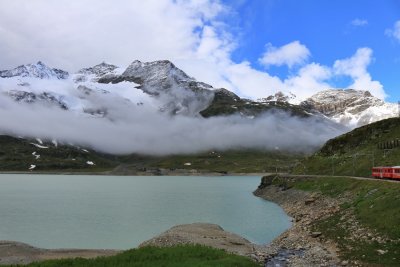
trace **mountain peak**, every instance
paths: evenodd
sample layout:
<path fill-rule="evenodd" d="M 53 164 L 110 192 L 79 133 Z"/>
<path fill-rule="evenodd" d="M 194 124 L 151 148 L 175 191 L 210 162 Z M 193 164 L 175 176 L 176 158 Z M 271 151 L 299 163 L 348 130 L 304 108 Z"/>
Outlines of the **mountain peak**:
<path fill-rule="evenodd" d="M 301 106 L 307 109 L 319 112 L 343 124 L 351 126 L 360 126 L 379 120 L 396 116 L 397 114 L 397 104 L 386 103 L 382 100 L 372 95 L 369 91 L 350 89 L 329 89 L 317 93 L 301 103 Z"/>
<path fill-rule="evenodd" d="M 98 77 L 104 76 L 104 75 L 112 73 L 118 68 L 118 66 L 111 64 L 107 63 L 103 61 L 103 62 L 92 67 L 84 68 L 78 71 L 79 74 L 85 74 L 89 75 L 93 74 Z"/>
<path fill-rule="evenodd" d="M 13 69 L 0 71 L 0 78 L 9 78 L 18 76 L 23 77 L 29 77 L 43 79 L 50 79 L 54 78 L 59 79 L 65 79 L 69 76 L 68 72 L 62 70 L 49 67 L 41 61 L 36 62 L 38 63 L 32 64 L 21 65 Z"/>
<path fill-rule="evenodd" d="M 142 62 L 138 60 L 134 60 L 122 74 L 122 77 L 131 79 L 140 84 L 144 82 L 149 86 L 152 86 L 161 82 L 162 84 L 167 83 L 170 87 L 173 80 L 177 82 L 182 81 L 194 81 L 194 79 L 189 76 L 183 71 L 175 66 L 171 61 L 167 60 L 161 60 L 149 62 Z"/>
<path fill-rule="evenodd" d="M 356 103 L 363 102 L 367 102 L 374 105 L 380 105 L 384 103 L 383 101 L 375 97 L 368 91 L 352 89 L 330 89 L 328 90 L 320 91 L 312 96 L 304 102 L 314 102 L 328 104 L 339 104 L 343 106 L 347 106 Z"/>

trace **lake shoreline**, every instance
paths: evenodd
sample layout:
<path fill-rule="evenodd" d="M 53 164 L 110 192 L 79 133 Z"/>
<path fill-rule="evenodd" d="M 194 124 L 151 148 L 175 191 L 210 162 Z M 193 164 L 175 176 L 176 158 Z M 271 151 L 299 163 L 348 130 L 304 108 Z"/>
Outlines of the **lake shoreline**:
<path fill-rule="evenodd" d="M 218 249 L 222 249 L 230 253 L 247 257 L 257 262 L 263 263 L 267 255 L 267 251 L 265 245 L 258 245 L 251 242 L 239 235 L 226 231 L 218 225 L 209 223 L 191 223 L 193 224 L 178 225 L 174 226 L 168 230 L 140 244 L 136 249 L 147 246 L 166 247 L 198 244 Z M 74 258 L 78 257 L 88 259 L 99 257 L 106 257 L 116 255 L 126 250 L 98 249 L 46 249 L 35 247 L 25 243 L 10 241 L 0 241 L 0 265 L 26 264 L 48 260 Z"/>
<path fill-rule="evenodd" d="M 292 260 L 294 266 L 308 265 L 312 263 L 319 264 L 327 263 L 338 264 L 337 256 L 333 248 L 328 248 L 317 239 L 310 236 L 307 219 L 298 220 L 298 210 L 310 209 L 309 205 L 304 204 L 306 200 L 316 197 L 307 193 L 290 190 L 283 190 L 275 186 L 266 186 L 265 177 L 275 177 L 272 175 L 263 177 L 260 182 L 260 186 L 252 193 L 256 196 L 278 204 L 288 214 L 294 219 L 292 226 L 267 245 L 259 245 L 252 243 L 238 235 L 227 232 L 217 225 L 207 224 L 178 225 L 142 243 L 138 247 L 146 245 L 165 246 L 184 244 L 201 244 L 225 250 L 235 254 L 248 257 L 258 262 L 288 263 Z M 0 241 L 0 264 L 25 264 L 36 261 L 41 261 L 49 259 L 57 259 L 81 257 L 86 258 L 93 258 L 101 256 L 112 256 L 125 250 L 79 249 L 47 249 L 37 248 L 23 243 L 8 241 Z M 5 172 L 1 174 L 23 174 L 19 172 Z M 240 176 L 250 174 L 234 174 Z M 256 176 L 262 176 L 261 174 L 252 174 Z M 314 213 L 319 211 L 314 209 Z"/>
<path fill-rule="evenodd" d="M 79 257 L 88 259 L 102 256 L 103 257 L 112 256 L 122 252 L 121 250 L 103 249 L 48 249 L 38 248 L 25 243 L 13 241 L 4 241 L 0 240 L 0 266 L 3 265 L 29 264 L 29 263 L 42 261 L 47 260 L 62 259 L 71 258 L 75 258 Z"/>
<path fill-rule="evenodd" d="M 248 202 L 242 200 L 239 204 L 237 201 L 229 201 L 229 205 L 232 205 L 232 211 L 240 217 L 235 217 L 237 222 L 242 222 L 241 216 L 246 216 L 246 221 L 253 222 L 253 220 L 248 218 L 254 217 L 250 214 L 263 214 L 260 219 L 257 220 L 258 224 L 250 223 L 246 225 L 252 225 L 252 227 L 258 226 L 259 231 L 256 235 L 252 235 L 251 239 L 254 243 L 248 242 L 234 241 L 227 245 L 229 247 L 242 246 L 242 242 L 245 246 L 253 248 L 258 246 L 255 243 L 270 242 L 272 239 L 290 226 L 289 219 L 282 209 L 271 203 L 265 203 L 271 205 L 278 213 L 272 217 L 280 218 L 280 214 L 282 214 L 282 218 L 288 225 L 277 232 L 274 232 L 275 226 L 268 231 L 265 231 L 266 228 L 269 229 L 266 225 L 268 221 L 268 214 L 276 214 L 268 212 L 268 208 L 265 213 L 260 211 L 264 210 L 265 205 L 264 201 L 256 199 L 251 193 L 257 187 L 260 182 L 260 174 L 255 176 L 244 177 L 237 177 L 232 180 L 228 177 L 219 176 L 214 179 L 211 177 L 205 177 L 205 180 L 195 177 L 184 179 L 178 177 L 171 180 L 166 177 L 166 179 L 154 177 L 157 183 L 149 183 L 149 188 L 155 188 L 154 185 L 160 186 L 164 189 L 163 183 L 171 184 L 171 181 L 185 182 L 183 184 L 189 183 L 190 186 L 187 188 L 186 192 L 193 189 L 193 181 L 199 181 L 194 184 L 198 187 L 198 182 L 203 181 L 200 183 L 206 183 L 208 187 L 203 187 L 203 189 L 208 188 L 207 192 L 211 192 L 211 195 L 217 195 L 218 197 L 225 196 L 225 199 L 235 198 L 237 196 L 235 189 L 237 185 L 240 185 L 240 191 L 238 187 L 238 192 L 243 192 L 244 195 L 252 201 L 248 203 L 259 203 L 254 208 L 252 213 L 248 213 L 249 209 L 241 210 L 248 204 L 242 204 Z M 57 257 L 64 258 L 65 255 L 72 257 L 78 256 L 85 258 L 86 254 L 81 255 L 82 251 L 89 254 L 86 256 L 105 256 L 109 255 L 107 250 L 104 255 L 102 250 L 92 250 L 93 247 L 104 248 L 108 248 L 116 252 L 115 248 L 121 249 L 120 251 L 124 251 L 127 249 L 138 247 L 144 240 L 147 240 L 166 230 L 161 227 L 160 231 L 158 230 L 145 238 L 141 239 L 140 243 L 134 243 L 131 238 L 128 237 L 129 246 L 119 246 L 113 243 L 108 243 L 108 241 L 101 246 L 86 245 L 81 247 L 78 242 L 78 246 L 70 245 L 48 246 L 42 244 L 41 247 L 50 248 L 85 248 L 85 250 L 79 249 L 65 249 L 59 250 L 35 248 L 27 244 L 33 244 L 37 245 L 34 240 L 27 241 L 23 236 L 14 238 L 10 235 L 5 234 L 2 239 L 15 240 L 29 243 L 26 244 L 8 241 L 1 246 L 0 245 L 0 264 L 5 264 L 5 263 L 1 256 L 8 255 L 8 263 L 14 259 L 13 263 L 29 262 L 29 258 L 32 260 L 40 260 L 49 259 L 44 256 L 50 254 L 52 259 Z M 131 188 L 136 188 L 131 186 L 126 186 L 126 183 L 130 184 L 135 183 L 137 179 L 127 177 L 123 179 L 117 179 L 118 181 L 122 181 L 124 185 L 124 190 L 120 192 L 132 192 Z M 265 253 L 255 251 L 261 251 L 259 248 L 251 253 L 246 255 L 254 259 L 256 258 L 261 261 L 264 257 Z M 10 175 L 5 174 L 5 178 L 15 184 L 14 188 L 18 188 L 19 180 Z M 65 188 L 59 186 L 59 183 L 55 181 L 56 176 L 50 177 L 43 178 L 52 185 L 57 185 L 57 188 Z M 36 188 L 44 189 L 35 182 L 35 177 L 28 175 L 20 175 L 29 178 L 27 184 L 34 183 Z M 218 235 L 222 236 L 219 241 L 226 242 L 226 241 L 230 234 L 222 229 L 222 234 L 218 233 Z M 98 177 L 100 184 L 107 180 L 106 184 L 113 183 L 111 178 L 102 176 L 103 177 Z M 196 203 L 200 203 L 204 201 L 204 195 L 202 192 L 199 199 L 195 197 L 191 193 L 191 199 L 197 199 Z M 81 181 L 80 178 L 72 179 L 68 176 L 64 176 L 63 180 L 67 181 Z M 243 236 L 244 232 L 240 232 L 225 225 L 224 227 L 230 228 L 231 233 L 238 233 Z M 34 232 L 38 235 L 45 237 L 49 231 L 47 230 L 43 232 Z M 192 222 L 202 222 L 202 217 L 198 217 L 197 219 L 192 220 Z M 230 188 L 228 196 L 225 192 L 226 188 L 235 185 L 235 187 Z M 207 239 L 218 243 L 218 237 L 214 240 L 211 236 Z M 148 196 L 150 192 L 156 193 L 159 197 L 160 196 L 158 191 L 150 191 L 146 191 Z M 97 181 L 96 177 L 88 177 L 90 181 Z M 179 224 L 179 221 L 168 225 L 168 227 Z M 72 187 L 67 190 L 69 199 L 71 197 L 70 192 Z M 147 177 L 143 177 L 139 180 L 148 181 Z M 109 188 L 108 186 L 104 188 L 105 192 L 109 192 Z M 205 206 L 205 210 L 210 210 L 210 206 Z M 208 222 L 212 222 L 219 221 L 210 219 Z M 56 221 L 52 225 L 58 225 L 61 227 Z M 139 225 L 133 229 L 141 229 Z M 126 228 L 123 233 L 129 233 Z M 85 231 L 85 228 L 81 228 L 81 232 Z M 97 195 L 99 192 L 104 192 L 100 190 L 101 191 L 95 191 Z M 200 240 L 202 238 L 195 238 L 196 240 Z M 215 246 L 215 248 L 225 248 L 221 247 Z M 72 191 L 74 192 L 81 194 L 75 190 Z M 59 254 L 60 251 L 66 254 Z M 21 217 L 19 221 L 24 221 Z M 30 227 L 29 225 L 27 229 L 29 231 Z M 8 189 L 4 186 L 4 190 Z M 184 219 L 181 223 L 185 223 Z M 212 231 L 216 233 L 220 231 Z M 83 184 L 88 185 L 88 182 Z M 63 241 L 62 236 L 60 241 Z M 266 239 L 265 237 L 271 235 Z M 16 172 L 11 174 L 17 174 Z M 247 188 L 244 191 L 243 188 Z M 37 191 L 33 191 L 34 194 Z M 55 194 L 51 194 L 52 197 Z M 62 197 L 65 194 L 61 194 Z M 6 204 L 6 201 L 2 202 Z M 129 231 L 133 233 L 135 231 Z M 41 254 L 41 257 L 37 256 Z M 71 185 L 70 182 L 67 183 Z M 248 174 L 244 175 L 248 176 Z M 54 187 L 50 187 L 50 189 Z M 262 210 L 258 209 L 262 208 Z"/>
<path fill-rule="evenodd" d="M 339 258 L 339 249 L 335 243 L 321 238 L 323 233 L 319 232 L 315 232 L 312 228 L 312 223 L 328 216 L 338 211 L 343 201 L 340 199 L 335 199 L 313 192 L 308 192 L 292 188 L 274 184 L 275 179 L 280 179 L 284 180 L 293 178 L 283 176 L 271 175 L 269 176 L 264 176 L 258 189 L 253 192 L 254 195 L 275 203 L 284 209 L 287 214 L 293 218 L 293 222 L 292 227 L 273 240 L 267 247 L 268 251 L 267 261 L 271 261 L 275 263 L 290 264 L 287 266 L 346 266 Z"/>
<path fill-rule="evenodd" d="M 316 195 L 292 189 L 284 190 L 271 184 L 268 179 L 276 175 L 264 176 L 266 174 L 233 174 L 239 176 L 251 175 L 263 177 L 260 182 L 260 186 L 252 193 L 256 196 L 278 204 L 289 215 L 294 219 L 291 227 L 267 245 L 259 245 L 252 243 L 238 235 L 227 232 L 217 225 L 205 224 L 178 225 L 142 243 L 138 247 L 146 245 L 167 246 L 185 244 L 201 244 L 225 250 L 235 254 L 248 257 L 258 262 L 288 263 L 292 262 L 292 266 L 328 264 L 340 264 L 334 245 L 321 243 L 318 238 L 314 238 L 309 227 L 309 218 L 306 211 L 314 216 L 326 209 L 326 205 L 314 205 L 315 200 L 310 203 L 310 199 L 315 199 Z M 26 264 L 31 262 L 52 259 L 75 258 L 75 257 L 92 258 L 100 256 L 111 256 L 125 250 L 79 249 L 44 249 L 33 247 L 27 244 L 9 241 L 0 241 L 0 264 Z M 318 195 L 318 201 L 324 203 L 335 203 L 330 199 L 322 199 Z M 19 172 L 5 172 L 1 174 L 27 174 Z M 299 215 L 299 211 L 303 211 L 306 215 Z M 209 173 L 210 176 L 215 176 L 215 173 Z M 207 175 L 202 172 L 197 175 Z M 334 205 L 330 207 L 335 210 Z M 41 175 L 45 173 L 35 173 Z"/>
<path fill-rule="evenodd" d="M 195 170 L 196 171 L 189 171 L 185 172 L 181 171 L 165 171 L 160 174 L 155 174 L 151 172 L 138 172 L 130 174 L 116 173 L 112 171 L 100 172 L 74 172 L 68 171 L 64 172 L 56 171 L 0 171 L 0 174 L 18 174 L 41 175 L 85 175 L 92 176 L 96 175 L 103 176 L 258 176 L 262 177 L 266 175 L 270 175 L 270 173 L 236 173 L 226 172 L 228 173 L 222 172 L 203 172 Z"/>

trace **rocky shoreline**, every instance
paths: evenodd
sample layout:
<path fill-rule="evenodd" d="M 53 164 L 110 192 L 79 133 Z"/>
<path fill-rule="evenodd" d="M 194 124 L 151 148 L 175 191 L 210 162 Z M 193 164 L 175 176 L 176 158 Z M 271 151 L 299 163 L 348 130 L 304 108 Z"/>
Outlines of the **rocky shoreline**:
<path fill-rule="evenodd" d="M 281 186 L 273 185 L 274 179 L 291 179 L 272 175 L 263 177 L 261 184 L 254 194 L 259 197 L 279 204 L 292 218 L 293 226 L 283 233 L 271 243 L 267 247 L 267 255 L 264 266 L 346 266 L 347 262 L 340 261 L 338 254 L 339 250 L 333 242 L 323 239 L 323 233 L 319 232 L 314 232 L 311 227 L 312 222 L 325 218 L 330 215 L 339 211 L 339 205 L 344 202 L 344 199 L 335 199 L 320 195 L 315 193 L 311 193 Z"/>

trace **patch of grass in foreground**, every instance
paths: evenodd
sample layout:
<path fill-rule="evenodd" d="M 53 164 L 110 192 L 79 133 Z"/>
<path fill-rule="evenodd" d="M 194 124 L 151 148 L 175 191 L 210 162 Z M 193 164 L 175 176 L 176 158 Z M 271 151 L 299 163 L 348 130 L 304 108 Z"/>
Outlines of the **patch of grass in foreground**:
<path fill-rule="evenodd" d="M 372 265 L 399 266 L 400 256 L 400 183 L 392 183 L 376 180 L 361 180 L 339 177 L 308 177 L 304 179 L 290 179 L 290 181 L 282 181 L 286 186 L 305 191 L 317 192 L 335 198 L 345 194 L 351 196 L 348 202 L 341 206 L 341 210 L 336 214 L 326 219 L 315 222 L 313 227 L 315 231 L 321 231 L 324 237 L 335 241 L 341 250 L 341 256 L 346 259 L 362 261 L 365 265 Z M 390 238 L 395 241 L 381 243 L 371 240 L 370 241 L 356 240 L 350 238 L 350 230 L 343 226 L 340 219 L 346 212 L 350 212 L 354 214 L 357 221 L 361 225 L 369 229 L 373 229 L 381 236 Z M 378 250 L 386 251 L 382 256 Z"/>
<path fill-rule="evenodd" d="M 231 267 L 235 266 L 252 267 L 259 266 L 258 264 L 245 257 L 230 254 L 220 250 L 199 245 L 187 245 L 161 248 L 153 247 L 146 247 L 129 250 L 115 256 L 107 257 L 101 257 L 94 259 L 84 259 L 80 258 L 74 259 L 52 260 L 29 264 L 28 267 L 78 267 L 82 266 L 89 267 L 95 266 L 132 267 L 138 266 L 143 267 L 175 266 L 180 267 L 188 267 L 186 266 L 196 267 L 200 266 Z"/>

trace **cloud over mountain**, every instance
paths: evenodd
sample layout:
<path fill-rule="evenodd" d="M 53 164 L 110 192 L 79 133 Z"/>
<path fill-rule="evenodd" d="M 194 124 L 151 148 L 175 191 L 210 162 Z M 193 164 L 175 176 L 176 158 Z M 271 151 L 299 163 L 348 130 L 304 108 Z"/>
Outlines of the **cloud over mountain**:
<path fill-rule="evenodd" d="M 336 71 L 327 76 L 327 70 L 333 68 L 329 65 L 313 62 L 307 63 L 312 52 L 302 40 L 293 41 L 281 47 L 269 47 L 265 54 L 259 56 L 266 65 L 287 65 L 292 68 L 299 67 L 279 76 L 257 66 L 257 62 L 246 60 L 234 60 L 234 53 L 240 45 L 240 28 L 237 35 L 225 22 L 224 17 L 232 15 L 231 7 L 218 0 L 191 0 L 187 1 L 159 0 L 140 1 L 136 0 L 106 1 L 97 1 L 93 0 L 77 1 L 62 0 L 56 1 L 45 0 L 27 1 L 0 1 L 0 50 L 3 51 L 0 69 L 5 69 L 28 62 L 44 61 L 52 65 L 71 71 L 75 71 L 82 66 L 90 66 L 104 60 L 122 66 L 127 66 L 132 58 L 147 61 L 165 59 L 171 60 L 190 75 L 215 87 L 225 87 L 241 96 L 255 99 L 268 96 L 279 91 L 296 94 L 299 98 L 304 99 L 323 89 L 335 88 Z M 341 72 L 352 81 L 347 85 L 354 85 L 357 89 L 368 90 L 380 97 L 384 97 L 383 88 L 379 89 L 368 72 L 361 79 Z"/>

